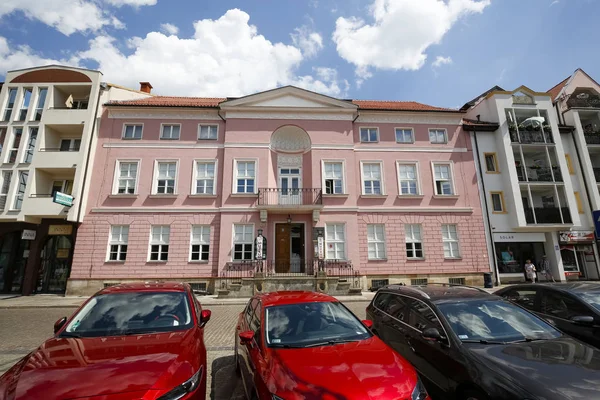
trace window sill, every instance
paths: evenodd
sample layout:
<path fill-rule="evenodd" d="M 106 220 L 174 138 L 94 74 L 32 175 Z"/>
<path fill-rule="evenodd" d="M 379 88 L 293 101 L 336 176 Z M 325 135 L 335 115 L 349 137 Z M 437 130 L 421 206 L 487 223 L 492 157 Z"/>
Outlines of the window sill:
<path fill-rule="evenodd" d="M 410 142 L 400 142 L 396 141 L 396 144 L 406 145 L 408 144 L 412 144 L 416 143 L 414 141 Z"/>
<path fill-rule="evenodd" d="M 377 144 L 380 142 L 378 141 L 369 141 L 365 142 L 363 141 L 358 142 L 361 144 Z"/>
<path fill-rule="evenodd" d="M 445 260 L 462 260 L 462 257 L 458 256 L 460 257 L 444 257 Z"/>
<path fill-rule="evenodd" d="M 188 263 L 191 264 L 209 264 L 209 261 L 199 260 L 189 260 Z"/>
<path fill-rule="evenodd" d="M 426 259 L 423 257 L 407 257 L 407 260 L 410 261 L 423 261 Z"/>
<path fill-rule="evenodd" d="M 140 138 L 130 138 L 122 137 L 122 141 L 123 140 L 129 141 L 142 140 L 141 136 Z"/>
<path fill-rule="evenodd" d="M 21 212 L 21 209 L 9 209 L 8 208 L 7 213 L 17 213 Z"/>
<path fill-rule="evenodd" d="M 433 198 L 436 199 L 457 199 L 461 196 L 455 195 L 434 195 Z"/>
<path fill-rule="evenodd" d="M 190 198 L 217 198 L 217 195 L 215 194 L 191 194 L 186 197 Z"/>
<path fill-rule="evenodd" d="M 107 197 L 111 198 L 137 198 L 138 196 L 138 194 L 112 194 Z"/>
<path fill-rule="evenodd" d="M 177 198 L 178 196 L 178 194 L 151 194 L 147 197 L 152 198 Z"/>
<path fill-rule="evenodd" d="M 401 194 L 397 196 L 400 199 L 404 198 L 407 199 L 415 199 L 424 198 L 424 195 L 420 194 L 416 195 L 408 194 Z"/>
<path fill-rule="evenodd" d="M 123 261 L 119 260 L 106 260 L 105 263 L 108 264 L 125 264 L 126 261 L 124 259 Z"/>
<path fill-rule="evenodd" d="M 27 167 L 31 165 L 31 162 L 22 162 L 16 165 L 17 168 Z"/>
<path fill-rule="evenodd" d="M 167 260 L 168 261 L 156 260 L 148 260 L 147 263 L 158 264 L 165 264 L 169 261 Z"/>
<path fill-rule="evenodd" d="M 233 193 L 229 196 L 234 197 L 258 197 L 258 193 Z"/>
<path fill-rule="evenodd" d="M 367 259 L 368 262 L 386 262 L 389 260 L 386 258 L 378 258 L 374 259 Z"/>
<path fill-rule="evenodd" d="M 322 196 L 325 197 L 349 197 L 349 194 L 345 193 L 331 194 L 327 194 L 323 193 Z"/>
<path fill-rule="evenodd" d="M 495 211 L 492 211 L 492 214 L 500 214 L 500 215 L 504 214 L 508 214 L 508 212 L 506 211 L 499 212 Z"/>
<path fill-rule="evenodd" d="M 197 141 L 216 141 L 219 139 L 217 138 L 198 138 Z"/>
<path fill-rule="evenodd" d="M 500 174 L 500 171 L 486 171 L 486 174 Z"/>
<path fill-rule="evenodd" d="M 385 194 L 364 194 L 360 195 L 360 198 L 385 198 L 389 197 Z"/>
<path fill-rule="evenodd" d="M 172 141 L 177 141 L 181 139 L 179 138 L 159 138 L 159 140 Z"/>

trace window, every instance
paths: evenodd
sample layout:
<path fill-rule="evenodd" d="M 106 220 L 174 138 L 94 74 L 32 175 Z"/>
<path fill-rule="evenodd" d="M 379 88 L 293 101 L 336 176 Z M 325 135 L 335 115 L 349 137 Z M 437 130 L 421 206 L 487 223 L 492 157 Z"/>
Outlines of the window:
<path fill-rule="evenodd" d="M 29 107 L 31 101 L 32 93 L 32 89 L 30 88 L 26 88 L 25 90 L 24 88 L 22 103 L 21 108 L 19 112 L 18 121 L 25 121 Z"/>
<path fill-rule="evenodd" d="M 216 185 L 215 184 L 215 169 L 216 162 L 212 161 L 196 161 L 195 172 L 195 183 L 194 194 L 205 194 L 211 195 L 215 194 Z"/>
<path fill-rule="evenodd" d="M 80 151 L 81 139 L 77 139 L 73 138 L 74 139 L 62 139 L 60 143 L 60 151 Z"/>
<path fill-rule="evenodd" d="M 386 305 L 383 311 L 392 317 L 400 321 L 405 322 L 406 318 L 407 298 L 403 296 L 397 295 L 391 295 L 391 296 Z"/>
<path fill-rule="evenodd" d="M 583 205 L 580 194 L 579 192 L 574 192 L 574 194 L 576 201 L 577 206 L 579 214 L 583 214 L 585 213 Z"/>
<path fill-rule="evenodd" d="M 137 140 L 142 139 L 143 128 L 143 124 L 125 124 L 123 130 L 123 134 L 122 138 L 125 139 Z"/>
<path fill-rule="evenodd" d="M 8 93 L 7 100 L 7 102 L 5 110 L 3 117 L 3 121 L 9 121 L 11 118 L 14 106 L 16 100 L 17 90 L 16 88 L 11 88 Z"/>
<path fill-rule="evenodd" d="M 340 223 L 336 224 L 325 224 L 326 238 L 326 245 L 327 249 L 326 254 L 326 258 L 336 260 L 341 259 L 345 259 L 345 225 Z"/>
<path fill-rule="evenodd" d="M 522 289 L 515 289 L 511 290 L 506 293 L 502 294 L 502 297 L 521 306 L 530 310 L 538 311 L 535 306 L 535 301 L 537 293 L 537 289 L 524 288 Z"/>
<path fill-rule="evenodd" d="M 323 165 L 324 170 L 325 190 L 325 194 L 344 194 L 343 171 L 343 162 L 324 162 Z"/>
<path fill-rule="evenodd" d="M 11 182 L 12 175 L 12 171 L 2 171 L 2 185 L 0 188 L 0 211 L 3 211 L 5 209 L 10 186 Z"/>
<path fill-rule="evenodd" d="M 368 260 L 379 260 L 386 258 L 385 229 L 383 224 L 368 224 L 367 227 Z"/>
<path fill-rule="evenodd" d="M 542 203 L 542 207 L 545 208 L 553 208 L 557 207 L 555 205 L 554 197 L 552 196 L 541 196 Z"/>
<path fill-rule="evenodd" d="M 373 306 L 378 309 L 382 311 L 384 311 L 388 303 L 393 295 L 390 293 L 381 292 L 377 293 L 373 301 Z"/>
<path fill-rule="evenodd" d="M 377 163 L 362 163 L 363 190 L 363 194 L 368 195 L 381 195 L 383 191 L 382 190 L 382 184 L 381 163 L 375 162 Z"/>
<path fill-rule="evenodd" d="M 53 197 L 55 193 L 58 192 L 64 193 L 70 195 L 72 194 L 73 182 L 72 180 L 55 180 L 57 181 L 53 181 L 51 193 Z"/>
<path fill-rule="evenodd" d="M 460 258 L 459 245 L 459 240 L 457 230 L 457 225 L 453 224 L 442 224 L 442 237 L 444 253 L 444 258 Z"/>
<path fill-rule="evenodd" d="M 251 224 L 241 225 L 243 224 L 234 224 L 233 257 L 233 261 L 249 261 L 253 259 L 253 236 L 254 226 Z"/>
<path fill-rule="evenodd" d="M 496 153 L 484 153 L 485 162 L 486 168 L 486 173 L 498 173 L 499 171 L 497 160 Z"/>
<path fill-rule="evenodd" d="M 452 178 L 452 172 L 450 164 L 433 164 L 434 171 L 435 191 L 435 195 L 452 195 L 454 194 Z"/>
<path fill-rule="evenodd" d="M 218 137 L 218 125 L 199 125 L 198 130 L 198 140 L 216 140 Z"/>
<path fill-rule="evenodd" d="M 361 127 L 360 130 L 360 142 L 378 142 L 378 128 L 365 128 Z"/>
<path fill-rule="evenodd" d="M 157 170 L 156 181 L 155 194 L 175 194 L 177 167 L 177 162 L 157 162 Z"/>
<path fill-rule="evenodd" d="M 110 261 L 125 261 L 127 254 L 128 242 L 129 226 L 125 225 L 112 225 L 111 228 L 111 232 L 109 240 L 108 259 Z"/>
<path fill-rule="evenodd" d="M 490 193 L 491 197 L 492 207 L 493 213 L 505 213 L 503 192 L 492 192 Z"/>
<path fill-rule="evenodd" d="M 423 247 L 421 232 L 421 224 L 406 224 L 405 227 L 406 256 L 410 259 L 420 259 L 424 258 Z"/>
<path fill-rule="evenodd" d="M 180 125 L 162 125 L 160 139 L 167 140 L 178 140 L 180 137 Z"/>
<path fill-rule="evenodd" d="M 6 138 L 6 136 L 7 128 L 0 128 L 0 154 L 1 156 L 4 145 L 4 142 Z"/>
<path fill-rule="evenodd" d="M 26 150 L 23 162 L 26 163 L 31 163 L 36 144 L 38 132 L 38 128 L 30 128 L 30 131 Z"/>
<path fill-rule="evenodd" d="M 157 225 L 151 227 L 150 255 L 150 261 L 167 261 L 168 259 L 169 246 L 170 232 L 170 226 L 166 225 Z"/>
<path fill-rule="evenodd" d="M 429 328 L 434 328 L 438 330 L 440 334 L 447 337 L 444 328 L 433 310 L 425 303 L 419 300 L 413 299 L 408 299 L 407 301 L 409 306 L 408 313 L 408 324 L 421 332 Z"/>
<path fill-rule="evenodd" d="M 570 155 L 569 154 L 565 154 L 566 161 L 568 168 L 569 173 L 574 176 L 575 172 Z"/>
<path fill-rule="evenodd" d="M 412 128 L 396 128 L 395 130 L 396 142 L 399 143 L 414 143 L 414 133 Z"/>
<path fill-rule="evenodd" d="M 118 161 L 118 174 L 116 192 L 118 194 L 134 194 L 136 193 L 138 165 L 138 161 Z"/>
<path fill-rule="evenodd" d="M 430 129 L 429 131 L 430 143 L 435 144 L 445 144 L 448 142 L 447 137 L 446 130 L 442 129 Z"/>
<path fill-rule="evenodd" d="M 35 121 L 40 121 L 42 116 L 46 99 L 48 89 L 46 88 L 40 88 L 38 92 L 37 104 L 36 106 L 34 118 Z"/>
<path fill-rule="evenodd" d="M 19 174 L 17 193 L 16 192 L 13 208 L 15 210 L 20 210 L 22 206 L 23 201 L 27 185 L 29 171 L 20 171 Z"/>
<path fill-rule="evenodd" d="M 575 316 L 584 316 L 592 314 L 584 305 L 568 296 L 558 293 L 553 292 L 545 289 L 542 294 L 542 313 L 551 316 L 569 320 Z"/>
<path fill-rule="evenodd" d="M 419 195 L 419 188 L 417 174 L 417 163 L 411 164 L 398 163 L 399 195 Z"/>
<path fill-rule="evenodd" d="M 15 163 L 16 161 L 22 135 L 23 129 L 23 128 L 18 127 L 20 128 L 13 128 L 13 130 L 12 145 L 11 143 L 8 159 L 8 163 Z"/>
<path fill-rule="evenodd" d="M 256 165 L 256 161 L 236 161 L 235 178 L 235 193 L 255 193 Z"/>
<path fill-rule="evenodd" d="M 202 226 L 198 225 L 196 226 L 192 226 L 191 237 L 191 246 L 190 261 L 209 261 L 210 235 L 210 226 Z"/>

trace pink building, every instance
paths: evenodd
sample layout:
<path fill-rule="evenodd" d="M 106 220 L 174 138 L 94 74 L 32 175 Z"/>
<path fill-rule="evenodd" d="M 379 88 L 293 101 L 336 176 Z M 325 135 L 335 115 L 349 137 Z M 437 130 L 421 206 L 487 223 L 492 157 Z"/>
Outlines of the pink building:
<path fill-rule="evenodd" d="M 85 218 L 78 235 L 67 293 L 90 293 L 107 284 L 126 280 L 173 279 L 196 283 L 199 287 L 236 296 L 279 287 L 310 287 L 333 293 L 374 287 L 386 280 L 391 283 L 442 282 L 482 282 L 482 273 L 490 271 L 471 138 L 461 127 L 462 112 L 410 102 L 340 100 L 294 87 L 285 87 L 236 99 L 189 98 L 157 96 L 140 100 L 110 102 L 102 116 Z M 264 261 L 255 262 L 259 229 L 266 241 Z"/>

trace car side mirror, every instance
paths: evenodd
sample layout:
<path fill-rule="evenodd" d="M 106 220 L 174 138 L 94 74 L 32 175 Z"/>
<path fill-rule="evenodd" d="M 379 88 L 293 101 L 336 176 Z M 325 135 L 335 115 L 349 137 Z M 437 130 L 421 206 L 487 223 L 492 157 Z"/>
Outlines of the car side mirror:
<path fill-rule="evenodd" d="M 362 323 L 369 329 L 371 329 L 373 325 L 373 321 L 369 320 L 362 320 Z"/>
<path fill-rule="evenodd" d="M 54 323 L 54 332 L 55 334 L 63 328 L 67 321 L 67 317 L 62 317 Z"/>
<path fill-rule="evenodd" d="M 211 316 L 211 311 L 209 310 L 203 310 L 201 311 L 200 320 L 201 326 L 204 326 L 210 320 Z"/>
<path fill-rule="evenodd" d="M 432 341 L 441 341 L 445 339 L 441 334 L 437 328 L 428 328 L 423 331 L 421 335 L 424 339 Z"/>
<path fill-rule="evenodd" d="M 241 341 L 241 343 L 246 345 L 252 341 L 255 333 L 252 331 L 245 331 L 239 333 L 239 337 Z"/>
<path fill-rule="evenodd" d="M 574 324 L 583 325 L 592 325 L 594 322 L 594 318 L 591 316 L 575 316 L 571 318 L 571 320 Z"/>

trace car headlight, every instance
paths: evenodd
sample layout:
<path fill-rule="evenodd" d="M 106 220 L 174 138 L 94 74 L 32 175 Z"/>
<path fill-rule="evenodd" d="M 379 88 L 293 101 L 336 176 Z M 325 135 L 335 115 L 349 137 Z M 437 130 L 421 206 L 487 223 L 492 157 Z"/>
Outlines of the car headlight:
<path fill-rule="evenodd" d="M 203 369 L 202 365 L 199 370 L 189 379 L 169 392 L 162 396 L 156 400 L 177 400 L 182 398 L 189 393 L 193 392 L 198 388 L 200 381 L 202 377 Z"/>
<path fill-rule="evenodd" d="M 417 383 L 413 391 L 411 398 L 413 400 L 424 400 L 428 399 L 428 394 L 425 388 L 425 387 L 419 378 L 418 377 L 417 382 Z"/>

